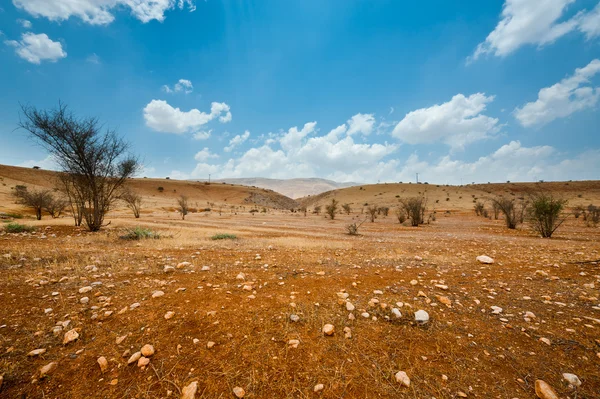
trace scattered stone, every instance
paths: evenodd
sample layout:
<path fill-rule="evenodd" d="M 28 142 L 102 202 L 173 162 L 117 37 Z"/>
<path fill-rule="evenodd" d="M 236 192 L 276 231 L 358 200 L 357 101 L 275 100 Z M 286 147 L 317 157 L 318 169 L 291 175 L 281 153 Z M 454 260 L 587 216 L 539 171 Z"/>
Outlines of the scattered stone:
<path fill-rule="evenodd" d="M 536 380 L 535 383 L 535 392 L 539 399 L 559 399 L 559 397 L 549 384 L 542 380 Z"/>
<path fill-rule="evenodd" d="M 108 368 L 108 364 L 107 360 L 104 356 L 97 358 L 97 362 L 99 365 L 102 373 L 104 373 Z"/>
<path fill-rule="evenodd" d="M 205 265 L 205 267 L 204 265 L 201 269 L 201 271 L 210 271 L 210 267 Z"/>
<path fill-rule="evenodd" d="M 27 354 L 27 356 L 32 357 L 44 354 L 46 351 L 46 349 L 44 348 L 40 349 L 36 349 L 31 351 Z"/>
<path fill-rule="evenodd" d="M 492 306 L 490 307 L 492 310 L 492 314 L 499 314 L 504 310 L 500 307 L 496 306 Z"/>
<path fill-rule="evenodd" d="M 410 379 L 406 373 L 407 372 L 402 371 L 398 371 L 395 375 L 396 382 L 402 385 L 402 386 L 409 387 L 410 385 Z"/>
<path fill-rule="evenodd" d="M 539 339 L 539 341 L 545 343 L 545 344 L 550 346 L 551 345 L 551 341 L 547 338 L 543 337 Z"/>
<path fill-rule="evenodd" d="M 187 266 L 190 266 L 191 264 L 190 262 L 184 261 L 186 262 L 181 262 L 176 265 L 177 269 L 181 269 Z"/>
<path fill-rule="evenodd" d="M 325 324 L 323 327 L 323 331 L 324 335 L 329 336 L 330 336 L 334 335 L 335 329 L 335 327 L 331 324 Z"/>
<path fill-rule="evenodd" d="M 242 272 L 240 272 L 236 277 L 236 279 L 241 280 L 245 280 L 246 277 L 244 273 Z"/>
<path fill-rule="evenodd" d="M 347 339 L 351 339 L 352 337 L 352 333 L 350 327 L 345 327 L 343 330 L 345 338 Z"/>
<path fill-rule="evenodd" d="M 368 312 L 364 312 L 360 314 L 362 315 L 361 316 L 364 318 L 370 318 L 370 314 Z"/>
<path fill-rule="evenodd" d="M 238 398 L 243 398 L 245 395 L 245 391 L 243 388 L 239 387 L 234 387 L 233 390 L 234 395 Z"/>
<path fill-rule="evenodd" d="M 476 260 L 479 262 L 483 264 L 493 264 L 495 260 L 490 257 L 485 255 L 481 255 L 476 258 Z"/>
<path fill-rule="evenodd" d="M 56 362 L 52 362 L 48 364 L 39 369 L 40 377 L 41 378 L 51 373 L 57 369 L 58 365 L 58 363 Z"/>
<path fill-rule="evenodd" d="M 150 362 L 150 359 L 142 356 L 142 357 L 139 358 L 137 364 L 138 367 L 143 367 L 147 366 Z"/>
<path fill-rule="evenodd" d="M 164 270 L 163 268 L 164 273 L 170 273 L 175 271 L 175 268 L 172 266 L 164 266 Z"/>
<path fill-rule="evenodd" d="M 562 375 L 564 380 L 568 382 L 571 386 L 575 387 L 579 387 L 581 384 L 581 382 L 577 375 L 570 373 L 563 373 Z"/>
<path fill-rule="evenodd" d="M 166 294 L 162 291 L 154 291 L 152 294 L 152 298 L 156 298 L 164 296 Z"/>
<path fill-rule="evenodd" d="M 128 360 L 127 364 L 132 364 L 136 362 L 140 359 L 142 355 L 141 352 L 135 352 Z"/>
<path fill-rule="evenodd" d="M 118 383 L 118 379 L 112 379 L 109 384 L 112 386 L 116 386 Z"/>
<path fill-rule="evenodd" d="M 197 381 L 193 381 L 182 389 L 182 394 L 181 399 L 195 399 L 195 395 L 197 391 L 198 387 L 198 383 Z"/>
<path fill-rule="evenodd" d="M 87 297 L 83 297 L 78 301 L 82 304 L 85 304 L 89 303 L 89 298 Z"/>
<path fill-rule="evenodd" d="M 172 311 L 168 311 L 164 316 L 165 319 L 168 320 L 172 318 L 175 314 L 176 313 Z"/>
<path fill-rule="evenodd" d="M 80 288 L 78 292 L 81 294 L 82 294 L 92 291 L 92 287 L 90 286 L 87 286 Z"/>
<path fill-rule="evenodd" d="M 346 309 L 349 311 L 353 311 L 355 310 L 355 306 L 350 302 L 346 302 Z"/>
<path fill-rule="evenodd" d="M 391 308 L 393 309 L 391 311 L 393 315 L 397 318 L 401 318 L 402 316 L 402 315 L 399 309 L 395 308 Z"/>
<path fill-rule="evenodd" d="M 155 352 L 155 350 L 153 346 L 149 344 L 145 344 L 141 349 L 141 354 L 146 357 L 151 357 Z"/>
<path fill-rule="evenodd" d="M 419 323 L 424 324 L 428 322 L 429 320 L 429 314 L 424 310 L 418 310 L 418 311 L 414 313 L 415 321 Z"/>
<path fill-rule="evenodd" d="M 115 341 L 117 345 L 121 344 L 127 337 L 127 335 L 122 335 L 124 336 L 117 337 Z"/>
<path fill-rule="evenodd" d="M 317 393 L 323 390 L 324 389 L 324 385 L 322 384 L 318 384 L 316 385 L 315 385 L 313 390 L 316 394 Z"/>
<path fill-rule="evenodd" d="M 212 341 L 209 341 L 207 344 L 207 348 L 210 349 L 214 347 L 216 343 Z"/>
<path fill-rule="evenodd" d="M 74 329 L 67 331 L 64 336 L 63 343 L 63 345 L 69 344 L 69 343 L 74 341 L 78 339 L 79 335 L 79 333 Z"/>
<path fill-rule="evenodd" d="M 293 322 L 298 322 L 300 319 L 301 318 L 297 315 L 294 314 L 290 315 L 290 320 Z"/>
<path fill-rule="evenodd" d="M 288 345 L 292 348 L 297 348 L 300 342 L 300 341 L 296 339 L 292 339 L 288 341 Z"/>
<path fill-rule="evenodd" d="M 452 302 L 448 297 L 444 296 L 438 296 L 440 295 L 436 296 L 436 297 L 440 303 L 449 307 L 453 306 L 452 305 Z"/>

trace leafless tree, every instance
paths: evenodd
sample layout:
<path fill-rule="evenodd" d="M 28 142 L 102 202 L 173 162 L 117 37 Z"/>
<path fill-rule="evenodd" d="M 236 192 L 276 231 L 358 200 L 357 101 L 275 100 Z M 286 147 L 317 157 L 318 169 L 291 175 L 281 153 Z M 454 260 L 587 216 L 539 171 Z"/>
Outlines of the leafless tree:
<path fill-rule="evenodd" d="M 371 222 L 374 222 L 377 217 L 378 209 L 376 206 L 369 206 L 367 209 L 367 213 L 370 218 Z"/>
<path fill-rule="evenodd" d="M 27 207 L 33 208 L 35 212 L 37 220 L 42 220 L 42 212 L 53 200 L 52 194 L 50 190 L 28 190 L 26 186 L 17 186 L 13 194 L 15 197 L 18 203 Z"/>
<path fill-rule="evenodd" d="M 350 215 L 351 211 L 351 208 L 349 204 L 346 203 L 342 205 L 343 210 L 345 211 L 347 215 Z"/>
<path fill-rule="evenodd" d="M 44 210 L 49 213 L 52 218 L 57 218 L 61 215 L 64 210 L 68 205 L 67 201 L 63 198 L 55 196 L 53 196 L 50 202 L 45 206 Z"/>
<path fill-rule="evenodd" d="M 127 154 L 128 144 L 111 129 L 103 129 L 97 118 L 92 117 L 78 118 L 64 104 L 60 103 L 56 109 L 49 110 L 39 110 L 32 106 L 22 106 L 22 117 L 18 126 L 28 132 L 44 148 L 52 155 L 63 172 L 61 189 L 65 191 L 68 198 L 76 204 L 71 204 L 81 215 L 90 231 L 99 231 L 104 225 L 104 218 L 118 197 L 119 190 L 129 178 L 135 174 L 139 166 L 137 159 Z"/>
<path fill-rule="evenodd" d="M 400 224 L 403 224 L 406 220 L 406 213 L 403 207 L 397 207 L 395 213 L 398 220 Z"/>
<path fill-rule="evenodd" d="M 180 196 L 177 200 L 178 210 L 181 214 L 182 216 L 182 220 L 184 220 L 189 211 L 188 198 L 188 197 L 184 195 L 180 195 Z"/>
<path fill-rule="evenodd" d="M 507 228 L 512 229 L 516 229 L 517 225 L 523 222 L 526 207 L 526 203 L 517 203 L 516 199 L 511 199 L 502 197 L 492 198 L 492 203 L 495 203 L 499 210 L 504 215 Z"/>
<path fill-rule="evenodd" d="M 318 215 L 319 215 L 321 211 L 321 207 L 322 206 L 318 205 L 316 207 L 315 205 L 313 212 L 317 214 Z"/>
<path fill-rule="evenodd" d="M 143 200 L 142 199 L 141 195 L 130 189 L 125 189 L 120 195 L 120 199 L 124 201 L 126 205 L 133 213 L 135 218 L 139 218 Z"/>

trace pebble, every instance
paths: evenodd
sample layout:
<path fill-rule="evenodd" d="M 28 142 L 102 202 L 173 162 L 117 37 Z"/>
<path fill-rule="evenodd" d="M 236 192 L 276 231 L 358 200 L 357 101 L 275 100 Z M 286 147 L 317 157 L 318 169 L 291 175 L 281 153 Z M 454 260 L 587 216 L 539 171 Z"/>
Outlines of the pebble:
<path fill-rule="evenodd" d="M 325 336 L 331 336 L 333 335 L 335 331 L 335 327 L 331 324 L 325 324 L 322 329 Z"/>
<path fill-rule="evenodd" d="M 58 363 L 56 362 L 52 362 L 48 364 L 39 369 L 40 377 L 41 378 L 45 377 L 44 376 L 49 374 L 56 370 L 58 366 Z"/>
<path fill-rule="evenodd" d="M 504 310 L 500 307 L 496 306 L 492 306 L 490 307 L 492 310 L 492 314 L 499 314 Z"/>
<path fill-rule="evenodd" d="M 418 310 L 418 311 L 414 313 L 415 321 L 419 323 L 427 323 L 429 320 L 429 314 L 424 310 Z"/>
<path fill-rule="evenodd" d="M 234 395 L 238 398 L 243 398 L 245 395 L 245 391 L 243 388 L 239 387 L 234 387 L 233 390 Z"/>
<path fill-rule="evenodd" d="M 30 351 L 27 355 L 27 356 L 32 357 L 40 355 L 45 353 L 46 351 L 46 349 L 44 348 L 42 349 L 37 349 Z"/>
<path fill-rule="evenodd" d="M 74 329 L 67 331 L 64 336 L 63 343 L 63 345 L 65 345 L 78 339 L 79 335 L 77 331 Z"/>
<path fill-rule="evenodd" d="M 351 339 L 352 337 L 352 333 L 350 327 L 345 327 L 343 330 L 345 338 L 347 339 Z"/>
<path fill-rule="evenodd" d="M 241 280 L 245 280 L 246 277 L 244 273 L 242 272 L 240 272 L 236 277 L 236 279 Z"/>
<path fill-rule="evenodd" d="M 349 311 L 353 311 L 355 310 L 355 306 L 350 302 L 346 302 L 346 309 Z"/>
<path fill-rule="evenodd" d="M 316 393 L 322 391 L 324 389 L 324 385 L 322 384 L 317 384 L 316 386 L 315 384 L 313 391 Z"/>
<path fill-rule="evenodd" d="M 155 352 L 155 350 L 153 346 L 149 344 L 145 344 L 141 349 L 141 354 L 146 357 L 151 357 Z"/>
<path fill-rule="evenodd" d="M 193 381 L 182 389 L 182 394 L 181 399 L 195 399 L 195 395 L 197 391 L 198 387 L 198 383 L 197 381 Z"/>
<path fill-rule="evenodd" d="M 481 255 L 476 258 L 476 260 L 479 262 L 483 264 L 493 264 L 495 260 L 490 257 L 485 255 Z"/>
<path fill-rule="evenodd" d="M 301 318 L 297 315 L 294 314 L 290 315 L 290 320 L 293 322 L 298 322 L 300 319 Z"/>
<path fill-rule="evenodd" d="M 141 357 L 141 352 L 135 352 L 128 360 L 128 364 L 132 364 L 138 361 Z"/>
<path fill-rule="evenodd" d="M 170 273 L 175 271 L 175 268 L 172 266 L 164 266 L 163 272 L 166 273 Z"/>
<path fill-rule="evenodd" d="M 409 387 L 410 385 L 410 379 L 406 373 L 407 372 L 402 371 L 398 371 L 395 375 L 396 382 L 402 385 L 402 386 Z"/>
<path fill-rule="evenodd" d="M 175 314 L 176 313 L 172 311 L 168 311 L 164 316 L 165 319 L 168 320 L 172 318 Z"/>
<path fill-rule="evenodd" d="M 90 286 L 87 286 L 80 288 L 78 292 L 81 294 L 82 294 L 92 291 L 92 287 Z"/>
<path fill-rule="evenodd" d="M 99 365 L 102 373 L 104 373 L 108 368 L 108 364 L 107 360 L 104 356 L 97 358 L 97 362 Z"/>
<path fill-rule="evenodd" d="M 127 337 L 127 335 L 122 335 L 124 336 L 117 337 L 115 341 L 117 345 L 121 344 Z"/>
<path fill-rule="evenodd" d="M 292 348 L 297 348 L 300 342 L 300 341 L 296 339 L 293 339 L 288 341 L 288 345 Z"/>
<path fill-rule="evenodd" d="M 141 357 L 138 359 L 137 366 L 139 367 L 143 367 L 147 366 L 150 362 L 150 359 L 146 357 Z"/>
<path fill-rule="evenodd" d="M 210 349 L 214 347 L 216 343 L 212 341 L 209 341 L 207 344 L 207 348 Z"/>
<path fill-rule="evenodd" d="M 562 375 L 564 380 L 574 387 L 579 387 L 581 384 L 581 382 L 577 375 L 570 373 L 563 373 Z"/>
<path fill-rule="evenodd" d="M 156 298 L 164 296 L 166 294 L 162 291 L 156 291 L 152 293 L 152 298 Z"/>
<path fill-rule="evenodd" d="M 402 315 L 399 309 L 395 308 L 391 308 L 393 309 L 391 311 L 393 315 L 397 318 L 401 318 L 402 316 Z"/>
<path fill-rule="evenodd" d="M 536 380 L 535 383 L 535 392 L 539 399 L 559 399 L 559 397 L 549 384 L 542 380 Z"/>

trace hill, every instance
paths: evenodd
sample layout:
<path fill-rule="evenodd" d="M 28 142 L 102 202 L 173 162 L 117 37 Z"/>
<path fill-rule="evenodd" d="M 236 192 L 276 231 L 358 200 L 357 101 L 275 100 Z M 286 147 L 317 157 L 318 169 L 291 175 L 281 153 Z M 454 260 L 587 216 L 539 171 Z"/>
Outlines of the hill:
<path fill-rule="evenodd" d="M 600 181 L 574 181 L 572 182 L 516 183 L 479 184 L 460 186 L 453 186 L 426 184 L 378 184 L 357 186 L 325 192 L 315 196 L 310 196 L 298 199 L 299 204 L 311 209 L 318 205 L 324 206 L 334 198 L 342 204 L 349 203 L 353 209 L 359 209 L 370 205 L 385 206 L 392 208 L 397 206 L 400 198 L 426 195 L 429 207 L 438 211 L 453 210 L 471 211 L 475 201 L 487 202 L 491 197 L 502 195 L 511 195 L 519 197 L 525 197 L 529 191 L 544 190 L 569 201 L 568 205 L 572 207 L 577 205 L 600 204 Z"/>
<path fill-rule="evenodd" d="M 290 198 L 299 198 L 311 195 L 314 195 L 341 188 L 349 187 L 358 185 L 358 183 L 341 183 L 325 179 L 317 178 L 272 179 L 255 177 L 257 178 L 236 178 L 215 180 L 221 182 L 231 183 L 239 185 L 250 186 L 273 190 Z"/>
<path fill-rule="evenodd" d="M 201 209 L 206 208 L 255 207 L 265 207 L 277 209 L 289 209 L 297 207 L 297 203 L 292 199 L 271 190 L 224 183 L 214 183 L 210 184 L 166 179 L 139 178 L 129 180 L 128 185 L 142 196 L 147 210 L 152 209 L 171 209 L 175 206 L 176 198 L 183 194 L 189 197 L 190 206 Z M 57 173 L 52 171 L 0 165 L 0 212 L 8 212 L 23 208 L 15 204 L 11 194 L 12 188 L 17 185 L 25 185 L 32 188 L 41 189 L 53 189 L 57 180 Z M 159 192 L 159 187 L 163 188 Z"/>

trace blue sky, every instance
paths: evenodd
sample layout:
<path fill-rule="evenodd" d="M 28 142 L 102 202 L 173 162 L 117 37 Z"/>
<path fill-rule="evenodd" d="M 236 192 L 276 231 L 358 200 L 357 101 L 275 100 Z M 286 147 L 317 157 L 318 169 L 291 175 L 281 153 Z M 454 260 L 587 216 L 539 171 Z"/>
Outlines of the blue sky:
<path fill-rule="evenodd" d="M 2 2 L 0 14 L 0 66 L 0 164 L 52 167 L 52 160 L 17 128 L 20 103 L 45 108 L 57 106 L 59 98 L 81 116 L 96 116 L 127 138 L 144 163 L 144 176 L 198 179 L 238 177 L 322 177 L 340 181 L 373 182 L 414 180 L 417 171 L 423 180 L 438 183 L 587 179 L 600 179 L 600 4 L 598 0 L 398 1 L 357 1 L 85 0 L 15 0 Z"/>

